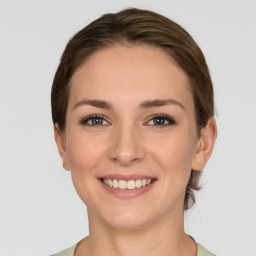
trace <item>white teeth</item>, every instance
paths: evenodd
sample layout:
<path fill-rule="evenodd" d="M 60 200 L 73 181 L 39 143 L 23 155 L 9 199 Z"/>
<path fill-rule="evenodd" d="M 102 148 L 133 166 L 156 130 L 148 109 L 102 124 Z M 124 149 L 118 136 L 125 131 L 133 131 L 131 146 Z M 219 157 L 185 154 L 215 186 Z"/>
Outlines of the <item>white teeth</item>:
<path fill-rule="evenodd" d="M 113 186 L 114 188 L 118 188 L 119 186 L 119 184 L 117 180 L 115 178 L 113 181 Z"/>
<path fill-rule="evenodd" d="M 103 179 L 103 182 L 107 185 L 111 187 L 122 189 L 134 189 L 146 186 L 146 185 L 150 185 L 152 181 L 151 179 L 144 179 L 132 180 L 124 181 L 126 180 L 108 179 Z"/>
<path fill-rule="evenodd" d="M 136 183 L 135 181 L 136 188 L 140 188 L 141 186 L 141 180 L 136 180 Z"/>
<path fill-rule="evenodd" d="M 119 180 L 119 188 L 122 189 L 126 189 L 127 187 L 126 181 L 122 180 Z"/>
<path fill-rule="evenodd" d="M 134 189 L 135 187 L 135 181 L 134 180 L 131 180 L 127 181 L 127 188 L 130 189 Z"/>
<path fill-rule="evenodd" d="M 108 185 L 109 185 L 109 183 L 108 179 L 103 179 L 103 182 Z"/>

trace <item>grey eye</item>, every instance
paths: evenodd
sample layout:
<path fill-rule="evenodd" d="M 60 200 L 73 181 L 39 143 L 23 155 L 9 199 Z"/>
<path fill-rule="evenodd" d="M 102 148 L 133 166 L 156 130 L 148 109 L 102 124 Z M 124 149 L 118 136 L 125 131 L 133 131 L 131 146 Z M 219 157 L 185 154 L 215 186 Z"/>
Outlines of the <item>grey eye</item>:
<path fill-rule="evenodd" d="M 105 117 L 97 116 L 92 116 L 88 117 L 84 119 L 79 123 L 83 125 L 94 126 L 99 126 L 106 125 L 110 124 L 103 118 Z"/>
<path fill-rule="evenodd" d="M 99 117 L 95 118 L 90 118 L 87 122 L 87 124 L 94 125 L 103 125 L 104 121 L 103 118 L 97 118 Z"/>
<path fill-rule="evenodd" d="M 162 126 L 173 125 L 177 122 L 173 121 L 175 120 L 167 116 L 162 116 L 162 115 L 160 116 L 156 116 L 151 119 L 148 123 L 148 125 L 155 126 Z"/>

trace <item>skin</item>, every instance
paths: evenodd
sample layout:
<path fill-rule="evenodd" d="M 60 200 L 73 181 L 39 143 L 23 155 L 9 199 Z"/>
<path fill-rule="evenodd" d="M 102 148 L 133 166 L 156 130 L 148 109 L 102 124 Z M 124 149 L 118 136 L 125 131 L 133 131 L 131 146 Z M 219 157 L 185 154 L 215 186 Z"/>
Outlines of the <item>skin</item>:
<path fill-rule="evenodd" d="M 55 138 L 65 170 L 71 170 L 72 178 L 75 188 L 82 201 L 87 205 L 90 235 L 89 239 L 84 239 L 76 248 L 75 255 L 109 255 L 113 256 L 140 255 L 189 255 L 193 256 L 197 254 L 196 243 L 184 233 L 183 216 L 183 207 L 186 186 L 188 182 L 191 170 L 199 170 L 203 169 L 212 152 L 217 133 L 214 119 L 210 118 L 206 127 L 202 129 L 199 137 L 196 128 L 194 104 L 186 73 L 163 50 L 144 45 L 140 46 L 126 46 L 117 45 L 101 50 L 95 53 L 76 71 L 71 80 L 71 87 L 66 119 L 66 126 L 65 131 L 60 131 L 56 123 L 55 128 Z M 105 190 L 98 178 L 108 174 L 133 174 L 148 175 L 157 179 L 149 191 L 134 198 L 118 198 Z M 145 108 L 139 107 L 145 101 L 157 100 L 173 99 L 173 102 L 159 106 L 153 106 Z M 81 104 L 85 100 L 101 100 L 112 104 L 110 109 L 88 104 Z M 99 125 L 92 125 L 92 120 L 87 120 L 87 124 L 80 122 L 93 114 L 100 114 Z M 156 114 L 163 114 L 176 121 L 169 122 L 166 118 L 155 119 Z M 162 121 L 159 126 L 156 121 Z"/>

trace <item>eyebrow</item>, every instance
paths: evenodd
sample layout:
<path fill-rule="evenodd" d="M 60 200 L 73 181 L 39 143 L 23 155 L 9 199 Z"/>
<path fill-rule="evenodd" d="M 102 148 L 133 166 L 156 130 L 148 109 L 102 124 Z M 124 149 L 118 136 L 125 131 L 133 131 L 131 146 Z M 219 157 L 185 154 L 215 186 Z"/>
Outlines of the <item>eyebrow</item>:
<path fill-rule="evenodd" d="M 150 100 L 142 102 L 139 106 L 140 109 L 145 109 L 162 106 L 169 105 L 175 105 L 181 108 L 185 111 L 185 107 L 179 102 L 173 99 L 169 99 L 163 100 L 158 99 L 154 100 Z M 88 105 L 104 109 L 110 109 L 112 108 L 112 104 L 106 101 L 100 100 L 86 100 L 86 99 L 80 101 L 74 105 L 73 110 L 79 107 L 79 106 Z"/>
<path fill-rule="evenodd" d="M 104 109 L 111 109 L 112 107 L 111 103 L 105 102 L 107 101 L 99 100 L 82 100 L 80 101 L 74 105 L 73 110 L 80 106 L 84 105 L 88 105 Z"/>
<path fill-rule="evenodd" d="M 139 108 L 150 108 L 155 107 L 168 105 L 170 104 L 175 105 L 182 108 L 185 112 L 185 107 L 179 102 L 173 99 L 170 99 L 162 100 L 157 99 L 155 100 L 142 102 L 139 106 Z"/>

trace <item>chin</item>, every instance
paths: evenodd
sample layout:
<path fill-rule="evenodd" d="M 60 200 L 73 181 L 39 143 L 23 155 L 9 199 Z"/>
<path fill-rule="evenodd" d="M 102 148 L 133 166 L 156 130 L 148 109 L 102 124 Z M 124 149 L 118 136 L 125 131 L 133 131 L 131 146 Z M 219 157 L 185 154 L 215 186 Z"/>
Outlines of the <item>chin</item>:
<path fill-rule="evenodd" d="M 120 229 L 131 230 L 140 229 L 148 225 L 153 220 L 153 216 L 150 216 L 148 214 L 150 211 L 146 211 L 144 207 L 144 210 L 143 208 L 137 209 L 133 207 L 120 207 L 120 210 L 116 209 L 115 213 L 114 211 L 109 211 L 107 215 L 102 215 L 102 218 L 107 224 L 113 228 Z M 151 210 L 151 215 L 152 215 L 152 211 Z"/>
<path fill-rule="evenodd" d="M 150 222 L 151 221 L 147 221 L 144 219 L 140 219 L 122 218 L 124 219 L 120 219 L 110 220 L 108 221 L 108 225 L 112 227 L 113 228 L 123 230 L 134 230 L 141 229 L 147 226 Z"/>

